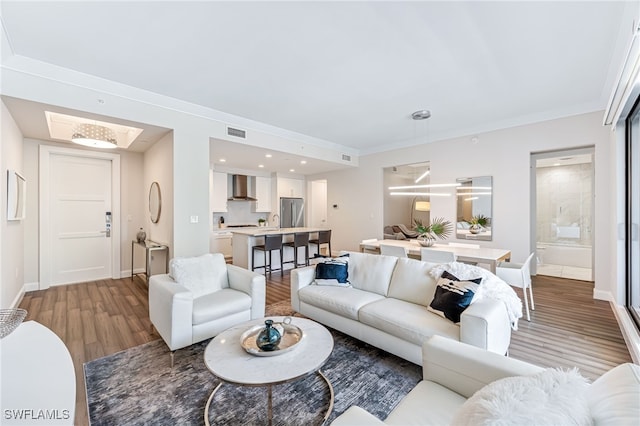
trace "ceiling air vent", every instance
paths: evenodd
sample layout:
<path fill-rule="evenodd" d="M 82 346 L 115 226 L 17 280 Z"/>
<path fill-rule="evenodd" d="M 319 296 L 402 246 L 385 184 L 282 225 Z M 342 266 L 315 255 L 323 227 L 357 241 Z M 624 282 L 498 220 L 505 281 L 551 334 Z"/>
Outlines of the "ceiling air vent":
<path fill-rule="evenodd" d="M 347 161 L 351 161 L 351 157 L 350 155 L 342 154 L 342 160 Z"/>
<path fill-rule="evenodd" d="M 227 127 L 227 134 L 231 136 L 242 138 L 246 138 L 246 131 L 230 127 Z"/>

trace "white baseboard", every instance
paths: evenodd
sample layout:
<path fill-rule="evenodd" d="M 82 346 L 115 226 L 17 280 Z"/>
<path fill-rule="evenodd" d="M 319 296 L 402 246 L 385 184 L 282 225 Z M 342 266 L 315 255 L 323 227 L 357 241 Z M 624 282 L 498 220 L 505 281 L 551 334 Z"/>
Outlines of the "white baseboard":
<path fill-rule="evenodd" d="M 27 292 L 32 291 L 36 291 L 40 289 L 39 284 L 39 282 L 35 282 L 31 283 L 25 283 L 24 287 L 24 291 Z"/>
<path fill-rule="evenodd" d="M 617 320 L 624 338 L 632 359 L 635 364 L 640 364 L 640 333 L 625 307 L 611 303 L 612 309 Z"/>
<path fill-rule="evenodd" d="M 16 296 L 12 302 L 10 306 L 11 310 L 12 309 L 18 308 L 20 304 L 23 299 L 25 292 L 25 290 L 24 285 L 23 287 Z"/>
<path fill-rule="evenodd" d="M 131 277 L 131 269 L 129 269 L 121 271 L 121 278 Z M 145 272 L 145 268 L 137 268 L 139 269 L 134 269 L 134 274 L 144 274 Z"/>
<path fill-rule="evenodd" d="M 613 294 L 609 291 L 598 290 L 594 288 L 593 294 L 593 298 L 597 300 L 602 300 L 607 301 L 611 303 L 615 303 L 614 302 Z"/>

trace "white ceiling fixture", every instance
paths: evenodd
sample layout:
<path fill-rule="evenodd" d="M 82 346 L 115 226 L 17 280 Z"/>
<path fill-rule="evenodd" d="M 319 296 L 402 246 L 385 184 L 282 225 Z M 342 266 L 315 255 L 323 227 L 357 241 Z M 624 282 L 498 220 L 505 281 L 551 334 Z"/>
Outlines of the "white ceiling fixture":
<path fill-rule="evenodd" d="M 136 127 L 85 118 L 83 117 L 48 111 L 44 111 L 50 138 L 58 140 L 72 142 L 86 146 L 101 148 L 127 148 L 142 134 L 143 129 Z"/>
<path fill-rule="evenodd" d="M 96 148 L 113 149 L 117 148 L 117 141 L 114 132 L 109 128 L 104 126 L 93 124 L 82 123 L 77 125 L 72 136 L 71 141 L 77 144 Z"/>
<path fill-rule="evenodd" d="M 431 112 L 428 110 L 420 110 L 413 113 L 412 114 L 412 119 L 415 120 L 423 120 L 427 119 L 431 117 Z"/>

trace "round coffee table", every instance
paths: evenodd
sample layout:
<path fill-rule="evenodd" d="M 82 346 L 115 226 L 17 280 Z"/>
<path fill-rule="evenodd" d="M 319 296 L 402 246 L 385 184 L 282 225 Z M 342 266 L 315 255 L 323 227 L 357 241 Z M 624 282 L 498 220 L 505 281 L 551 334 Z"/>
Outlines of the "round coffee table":
<path fill-rule="evenodd" d="M 222 381 L 212 392 L 205 406 L 204 421 L 209 426 L 209 407 L 216 393 L 225 382 L 246 386 L 268 386 L 268 413 L 269 425 L 272 420 L 272 386 L 298 380 L 312 373 L 317 372 L 327 384 L 330 392 L 330 403 L 324 421 L 328 418 L 333 408 L 334 392 L 330 382 L 320 370 L 330 355 L 333 349 L 333 339 L 331 334 L 323 325 L 307 319 L 294 317 L 291 323 L 301 329 L 304 336 L 294 348 L 284 353 L 274 356 L 258 356 L 252 355 L 244 350 L 240 342 L 242 334 L 250 328 L 264 323 L 265 319 L 271 319 L 275 322 L 282 322 L 285 317 L 270 317 L 239 324 L 219 334 L 207 345 L 204 355 L 205 366 Z M 281 367 L 286 364 L 286 368 Z"/>

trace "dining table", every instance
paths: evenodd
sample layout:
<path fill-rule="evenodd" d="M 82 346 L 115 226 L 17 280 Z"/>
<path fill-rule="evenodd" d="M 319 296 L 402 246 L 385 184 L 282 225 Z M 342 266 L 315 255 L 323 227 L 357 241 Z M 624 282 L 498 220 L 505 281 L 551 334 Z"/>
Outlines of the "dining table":
<path fill-rule="evenodd" d="M 511 255 L 511 251 L 506 249 L 483 247 L 465 247 L 461 245 L 453 245 L 436 243 L 427 248 L 437 250 L 451 252 L 456 255 L 457 261 L 487 265 L 489 270 L 495 275 L 497 264 L 502 261 L 510 261 Z M 421 259 L 421 249 L 423 248 L 418 241 L 413 239 L 399 240 L 384 239 L 382 240 L 365 240 L 360 245 L 360 252 L 380 253 L 380 244 L 404 247 L 409 257 Z"/>

